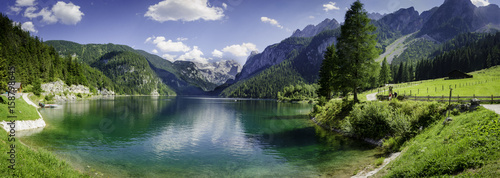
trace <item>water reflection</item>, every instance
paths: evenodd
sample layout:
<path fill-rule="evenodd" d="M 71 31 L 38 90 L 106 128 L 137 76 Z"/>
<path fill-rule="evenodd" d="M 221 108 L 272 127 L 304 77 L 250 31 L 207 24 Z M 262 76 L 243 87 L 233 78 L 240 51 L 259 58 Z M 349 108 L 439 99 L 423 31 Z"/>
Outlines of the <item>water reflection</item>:
<path fill-rule="evenodd" d="M 305 114 L 311 109 L 312 105 L 302 104 L 278 103 L 274 101 L 258 100 L 207 98 L 173 97 L 117 97 L 113 99 L 92 100 L 65 104 L 61 110 L 46 109 L 41 112 L 49 126 L 39 133 L 26 137 L 32 142 L 66 156 L 72 162 L 79 165 L 83 164 L 109 171 L 107 175 L 150 177 L 162 177 L 166 175 L 175 177 L 226 176 L 238 177 L 281 176 L 300 176 L 317 175 L 318 168 L 324 168 L 323 164 L 331 164 L 331 159 L 345 160 L 339 158 L 336 151 L 347 150 L 352 146 L 351 142 L 328 136 L 317 131 Z M 353 154 L 344 153 L 345 157 Z"/>

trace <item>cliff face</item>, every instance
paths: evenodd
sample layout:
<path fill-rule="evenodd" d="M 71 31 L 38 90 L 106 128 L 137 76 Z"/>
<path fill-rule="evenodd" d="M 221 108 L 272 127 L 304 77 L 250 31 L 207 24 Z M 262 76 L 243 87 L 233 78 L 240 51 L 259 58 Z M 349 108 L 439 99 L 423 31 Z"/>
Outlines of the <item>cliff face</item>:
<path fill-rule="evenodd" d="M 322 31 L 335 29 L 341 26 L 340 25 L 335 19 L 326 19 L 317 25 L 309 25 L 307 26 L 302 30 L 297 29 L 292 35 L 291 37 L 312 37 L 322 32 Z"/>

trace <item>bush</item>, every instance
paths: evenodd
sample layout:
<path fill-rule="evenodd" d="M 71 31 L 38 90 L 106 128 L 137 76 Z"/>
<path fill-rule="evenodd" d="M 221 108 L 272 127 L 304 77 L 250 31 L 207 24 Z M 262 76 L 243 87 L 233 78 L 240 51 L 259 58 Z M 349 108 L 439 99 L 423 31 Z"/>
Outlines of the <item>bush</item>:
<path fill-rule="evenodd" d="M 386 135 L 391 133 L 390 125 L 387 119 L 391 116 L 391 112 L 387 104 L 379 102 L 370 102 L 372 103 L 359 104 L 354 107 L 350 114 L 349 122 L 351 123 L 353 133 L 359 136 L 367 138 L 381 139 Z"/>
<path fill-rule="evenodd" d="M 83 97 L 81 93 L 79 93 L 78 92 L 77 97 L 82 98 Z"/>
<path fill-rule="evenodd" d="M 54 94 L 48 94 L 50 95 L 46 95 L 45 98 L 46 101 L 52 101 L 55 96 Z"/>

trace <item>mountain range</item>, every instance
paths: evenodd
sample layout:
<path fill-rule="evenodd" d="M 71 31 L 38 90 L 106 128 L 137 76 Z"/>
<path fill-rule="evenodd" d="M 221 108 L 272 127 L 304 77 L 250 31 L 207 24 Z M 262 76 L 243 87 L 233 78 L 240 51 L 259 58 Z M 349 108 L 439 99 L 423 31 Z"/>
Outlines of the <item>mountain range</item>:
<path fill-rule="evenodd" d="M 232 97 L 258 97 L 257 93 L 264 91 L 272 92 L 269 96 L 275 96 L 287 85 L 303 82 L 311 83 L 316 82 L 319 68 L 327 46 L 335 43 L 337 37 L 340 33 L 339 29 L 340 25 L 336 20 L 326 19 L 318 25 L 309 25 L 302 30 L 297 30 L 288 38 L 279 43 L 268 46 L 262 53 L 252 53 L 243 67 L 242 72 L 236 76 L 236 80 L 231 80 L 225 85 L 220 88 L 221 96 Z M 430 43 L 436 45 L 451 39 L 462 33 L 471 32 L 490 32 L 500 29 L 500 8 L 494 4 L 483 7 L 475 7 L 470 0 L 446 0 L 441 6 L 419 13 L 413 7 L 401 9 L 393 13 L 382 15 L 374 13 L 368 14 L 377 29 L 379 49 L 386 53 L 396 57 L 412 46 Z M 286 77 L 280 78 L 268 76 L 274 74 L 266 70 L 272 70 L 276 72 L 276 68 L 294 71 L 288 73 L 298 73 L 299 77 L 292 77 L 297 81 L 287 81 Z M 273 90 L 268 89 L 260 83 L 277 83 L 284 84 Z M 421 53 L 432 53 L 423 49 Z M 286 66 L 281 64 L 289 60 Z M 255 92 L 254 96 L 248 93 Z M 276 80 L 271 82 L 265 80 L 271 80 Z"/>
<path fill-rule="evenodd" d="M 150 89 L 167 91 L 172 90 L 181 95 L 204 95 L 208 94 L 226 97 L 245 97 L 276 98 L 278 92 L 287 86 L 299 83 L 313 83 L 317 81 L 319 68 L 321 64 L 327 47 L 335 43 L 337 38 L 340 34 L 340 23 L 334 19 L 326 19 L 316 25 L 309 25 L 302 29 L 298 29 L 289 37 L 278 43 L 268 46 L 261 52 L 252 52 L 243 66 L 232 60 L 223 60 L 211 63 L 198 63 L 190 61 L 178 61 L 172 62 L 150 53 L 123 45 L 109 44 L 82 44 L 66 41 L 47 41 L 43 43 L 54 47 L 56 52 L 63 56 L 72 56 L 78 61 L 100 71 L 108 78 L 120 85 L 129 87 L 121 93 L 148 93 Z M 441 6 L 419 13 L 413 7 L 405 8 L 389 14 L 369 13 L 369 17 L 377 28 L 378 47 L 382 52 L 380 59 L 387 57 L 389 62 L 394 58 L 398 58 L 398 63 L 408 59 L 399 59 L 398 56 L 418 47 L 423 44 L 428 45 L 436 45 L 426 51 L 418 52 L 421 57 L 432 53 L 436 46 L 453 38 L 459 34 L 467 32 L 489 32 L 500 29 L 500 8 L 496 5 L 492 4 L 482 7 L 475 7 L 470 0 L 446 0 Z"/>

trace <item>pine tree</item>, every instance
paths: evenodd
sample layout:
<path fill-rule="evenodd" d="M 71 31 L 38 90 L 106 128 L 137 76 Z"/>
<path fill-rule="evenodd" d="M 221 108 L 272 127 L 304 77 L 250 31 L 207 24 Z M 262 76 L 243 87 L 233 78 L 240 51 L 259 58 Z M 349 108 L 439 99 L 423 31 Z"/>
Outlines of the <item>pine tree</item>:
<path fill-rule="evenodd" d="M 380 83 L 385 85 L 385 84 L 389 83 L 390 80 L 391 82 L 391 73 L 390 66 L 389 66 L 386 58 L 384 56 L 384 60 L 383 60 L 379 76 L 379 79 Z"/>
<path fill-rule="evenodd" d="M 340 90 L 349 90 L 353 92 L 354 102 L 359 102 L 357 95 L 358 93 L 358 88 L 362 86 L 372 74 L 371 75 L 372 69 L 376 65 L 374 58 L 379 54 L 379 50 L 375 47 L 376 43 L 376 34 L 372 33 L 377 29 L 374 25 L 370 24 L 371 20 L 367 17 L 367 13 L 362 4 L 359 0 L 353 3 L 350 9 L 346 12 L 344 25 L 341 26 L 341 34 L 338 40 L 337 46 L 338 50 L 338 56 L 342 62 L 340 65 L 342 78 L 342 84 Z"/>
<path fill-rule="evenodd" d="M 332 85 L 333 79 L 333 69 L 334 61 L 336 57 L 336 50 L 334 44 L 332 44 L 332 45 L 328 47 L 326 52 L 325 53 L 324 59 L 321 65 L 319 73 L 319 78 L 318 83 L 320 87 L 319 88 L 317 92 L 318 92 L 318 96 L 323 97 L 324 97 L 329 100 L 331 99 L 331 96 L 333 84 Z"/>

